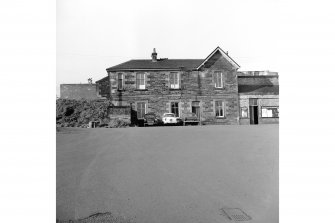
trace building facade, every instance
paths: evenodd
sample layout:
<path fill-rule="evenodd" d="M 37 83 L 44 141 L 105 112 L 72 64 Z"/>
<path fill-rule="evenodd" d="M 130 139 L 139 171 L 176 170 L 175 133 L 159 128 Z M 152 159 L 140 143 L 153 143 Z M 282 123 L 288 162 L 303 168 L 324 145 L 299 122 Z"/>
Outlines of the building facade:
<path fill-rule="evenodd" d="M 272 75 L 260 76 L 252 76 L 238 75 L 238 92 L 240 112 L 240 124 L 260 124 L 275 123 L 279 123 L 279 83 L 277 73 Z"/>
<path fill-rule="evenodd" d="M 131 106 L 137 113 L 137 118 L 142 119 L 144 115 L 149 112 L 153 112 L 161 116 L 165 113 L 173 113 L 177 116 L 183 118 L 193 113 L 197 115 L 202 124 L 247 124 L 270 123 L 277 123 L 277 120 L 273 121 L 262 121 L 262 116 L 255 121 L 255 117 L 264 114 L 257 109 L 270 109 L 269 115 L 275 113 L 270 106 L 278 106 L 278 96 L 272 97 L 270 93 L 266 96 L 260 91 L 256 92 L 250 91 L 250 86 L 259 84 L 263 81 L 254 81 L 255 77 L 238 71 L 240 67 L 230 56 L 218 46 L 206 59 L 168 59 L 166 58 L 158 59 L 155 48 L 150 60 L 131 60 L 107 69 L 108 76 L 96 82 L 100 93 L 104 91 L 104 95 L 116 105 L 123 106 Z M 256 110 L 253 106 L 256 100 L 257 108 Z M 239 81 L 243 86 L 248 86 L 240 88 Z"/>

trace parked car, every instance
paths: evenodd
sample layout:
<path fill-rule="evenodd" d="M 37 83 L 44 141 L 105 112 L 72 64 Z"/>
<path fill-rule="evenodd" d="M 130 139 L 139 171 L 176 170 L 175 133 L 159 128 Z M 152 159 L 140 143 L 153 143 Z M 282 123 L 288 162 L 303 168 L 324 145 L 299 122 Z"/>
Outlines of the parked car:
<path fill-rule="evenodd" d="M 162 119 L 164 125 L 170 125 L 168 124 L 178 125 L 182 125 L 182 123 L 183 123 L 181 118 L 177 117 L 176 117 L 174 113 L 164 113 Z"/>
<path fill-rule="evenodd" d="M 154 112 L 150 112 L 144 115 L 144 126 L 156 126 L 154 125 L 158 126 L 162 124 L 163 124 L 162 121 L 158 115 L 157 116 Z"/>

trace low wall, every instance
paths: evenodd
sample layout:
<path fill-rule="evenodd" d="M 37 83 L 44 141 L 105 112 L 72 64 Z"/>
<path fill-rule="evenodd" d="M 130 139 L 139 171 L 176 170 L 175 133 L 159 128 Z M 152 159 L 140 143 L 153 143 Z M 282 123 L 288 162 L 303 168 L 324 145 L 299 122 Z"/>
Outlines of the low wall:
<path fill-rule="evenodd" d="M 98 95 L 97 90 L 96 84 L 61 84 L 60 87 L 60 98 L 63 99 L 73 99 L 77 100 L 84 99 L 91 100 L 98 99 L 102 98 Z"/>

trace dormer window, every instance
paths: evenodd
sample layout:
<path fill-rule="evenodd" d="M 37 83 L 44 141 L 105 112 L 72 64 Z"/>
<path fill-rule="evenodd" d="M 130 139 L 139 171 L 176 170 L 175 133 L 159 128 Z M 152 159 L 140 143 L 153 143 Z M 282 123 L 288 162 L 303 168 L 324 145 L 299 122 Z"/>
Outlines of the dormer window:
<path fill-rule="evenodd" d="M 170 73 L 169 78 L 170 88 L 173 89 L 179 89 L 180 87 L 180 74 L 176 72 L 172 72 L 174 73 Z"/>

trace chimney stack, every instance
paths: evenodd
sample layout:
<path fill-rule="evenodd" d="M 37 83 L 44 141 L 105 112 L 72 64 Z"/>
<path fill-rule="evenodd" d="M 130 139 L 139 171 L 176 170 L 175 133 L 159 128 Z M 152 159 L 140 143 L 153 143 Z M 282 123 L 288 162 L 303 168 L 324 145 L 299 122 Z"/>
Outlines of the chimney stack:
<path fill-rule="evenodd" d="M 152 62 L 157 62 L 157 54 L 155 48 L 153 50 L 152 56 L 151 54 L 152 60 Z"/>

